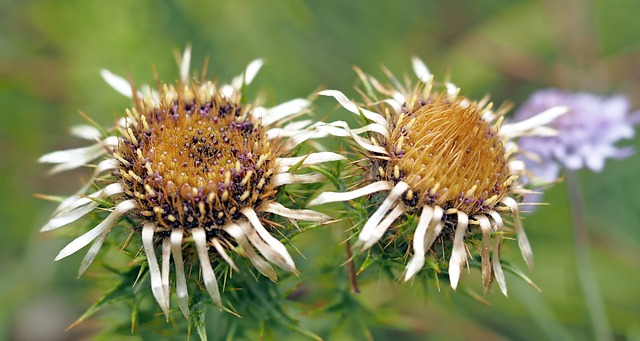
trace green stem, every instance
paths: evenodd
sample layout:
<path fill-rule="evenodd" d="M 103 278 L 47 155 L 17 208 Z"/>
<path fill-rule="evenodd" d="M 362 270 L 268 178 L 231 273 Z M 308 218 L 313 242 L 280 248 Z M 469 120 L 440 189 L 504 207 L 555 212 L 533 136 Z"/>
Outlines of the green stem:
<path fill-rule="evenodd" d="M 612 336 L 609 322 L 602 297 L 600 295 L 596 280 L 590 265 L 588 233 L 585 222 L 585 210 L 581 192 L 581 188 L 577 174 L 571 171 L 565 171 L 565 178 L 569 194 L 572 212 L 574 237 L 575 239 L 575 251 L 577 271 L 590 315 L 595 336 L 597 340 L 612 340 Z"/>

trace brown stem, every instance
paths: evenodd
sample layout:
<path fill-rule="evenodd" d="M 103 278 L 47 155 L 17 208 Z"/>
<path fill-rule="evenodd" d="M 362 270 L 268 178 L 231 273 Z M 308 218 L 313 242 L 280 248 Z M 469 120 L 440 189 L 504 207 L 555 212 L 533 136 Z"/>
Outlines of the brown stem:
<path fill-rule="evenodd" d="M 355 266 L 352 257 L 352 253 L 350 243 L 349 239 L 348 241 L 347 239 L 345 243 L 346 249 L 346 257 L 347 259 L 346 264 L 348 269 L 349 277 L 350 284 L 352 292 L 357 294 L 361 292 L 360 291 L 357 281 L 356 276 Z"/>

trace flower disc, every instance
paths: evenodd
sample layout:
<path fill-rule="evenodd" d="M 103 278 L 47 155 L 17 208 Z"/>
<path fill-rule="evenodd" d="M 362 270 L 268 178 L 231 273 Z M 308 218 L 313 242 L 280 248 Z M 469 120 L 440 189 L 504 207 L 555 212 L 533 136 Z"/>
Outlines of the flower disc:
<path fill-rule="evenodd" d="M 483 205 L 491 206 L 503 196 L 507 185 L 505 181 L 509 173 L 504 149 L 496 128 L 482 118 L 483 110 L 467 100 L 459 99 L 452 102 L 445 95 L 434 95 L 424 103 L 415 103 L 415 109 L 395 117 L 391 127 L 391 136 L 386 147 L 390 159 L 384 172 L 389 180 L 408 182 L 410 189 L 405 198 L 414 206 L 434 205 L 459 209 L 470 215 L 481 212 Z"/>
<path fill-rule="evenodd" d="M 269 184 L 274 171 L 274 141 L 267 140 L 264 128 L 247 114 L 247 109 L 213 90 L 211 85 L 206 84 L 185 89 L 178 94 L 173 88 L 166 88 L 159 98 L 170 98 L 153 107 L 142 105 L 130 115 L 132 121 L 114 155 L 120 161 L 119 174 L 127 196 L 137 200 L 141 215 L 147 220 L 156 221 L 159 227 L 165 230 L 203 226 L 210 232 L 214 227 L 220 228 L 228 221 L 239 217 L 241 208 L 254 207 L 264 200 L 273 197 L 276 192 Z"/>

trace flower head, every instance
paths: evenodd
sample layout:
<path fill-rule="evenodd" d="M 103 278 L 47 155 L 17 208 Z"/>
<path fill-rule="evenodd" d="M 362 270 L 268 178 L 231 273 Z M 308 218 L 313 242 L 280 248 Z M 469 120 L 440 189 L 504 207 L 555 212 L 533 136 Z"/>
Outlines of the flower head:
<path fill-rule="evenodd" d="M 79 192 L 63 201 L 42 230 L 47 231 L 64 226 L 95 210 L 106 199 L 112 204 L 108 217 L 95 227 L 70 243 L 57 255 L 56 260 L 66 257 L 93 242 L 82 263 L 79 273 L 83 273 L 96 256 L 108 234 L 124 214 L 137 223 L 134 228 L 140 235 L 147 258 L 153 294 L 166 316 L 169 310 L 170 284 L 170 258 L 174 259 L 176 289 L 179 306 L 185 316 L 189 313 L 184 254 L 197 254 L 204 285 L 216 304 L 221 305 L 221 298 L 212 262 L 224 261 L 238 270 L 228 250 L 246 256 L 259 272 L 275 281 L 277 272 L 263 258 L 287 271 L 296 272 L 293 260 L 283 244 L 270 233 L 272 214 L 295 220 L 327 221 L 330 217 L 312 210 L 289 209 L 276 201 L 280 187 L 286 184 L 316 182 L 324 178 L 318 173 L 293 174 L 290 169 L 343 158 L 335 153 L 317 153 L 299 157 L 288 157 L 293 147 L 318 133 L 305 129 L 310 120 L 286 123 L 307 109 L 309 102 L 304 99 L 296 99 L 272 108 L 265 108 L 245 100 L 240 88 L 250 83 L 262 65 L 260 60 L 252 62 L 243 74 L 235 78 L 230 84 L 219 87 L 211 82 L 189 81 L 190 48 L 187 48 L 181 62 L 181 80 L 174 84 L 160 84 L 156 90 L 144 86 L 140 91 L 123 79 L 105 70 L 101 72 L 106 81 L 119 92 L 133 99 L 133 105 L 107 136 L 102 136 L 95 128 L 83 127 L 74 131 L 79 135 L 100 140 L 97 144 L 83 148 L 54 152 L 41 157 L 40 162 L 56 163 L 53 172 L 74 168 L 96 161 L 93 178 Z M 85 195 L 91 186 L 99 186 L 99 191 Z M 157 260 L 156 249 L 161 249 L 161 265 Z"/>
<path fill-rule="evenodd" d="M 369 120 L 367 125 L 353 130 L 343 121 L 317 125 L 319 129 L 335 136 L 350 136 L 365 152 L 366 186 L 344 193 L 323 193 L 309 204 L 345 201 L 382 191 L 389 191 L 385 198 L 360 231 L 356 246 L 367 250 L 381 239 L 394 222 L 407 215 L 420 215 L 413 236 L 413 257 L 406 266 L 404 279 L 409 280 L 424 266 L 426 253 L 439 237 L 454 236 L 448 271 L 452 288 L 457 287 L 462 268 L 468 258 L 464 240 L 470 230 L 479 230 L 482 235 L 481 253 L 483 282 L 486 289 L 492 277 L 492 269 L 502 291 L 506 294 L 504 277 L 499 260 L 500 248 L 506 215 L 512 218 L 522 253 L 528 264 L 532 266 L 532 253 L 519 217 L 519 209 L 515 198 L 525 191 L 518 182 L 522 164 L 512 159 L 518 148 L 513 138 L 524 134 L 549 133 L 542 125 L 560 115 L 563 111 L 556 108 L 517 124 L 503 125 L 504 106 L 495 112 L 487 100 L 475 102 L 459 95 L 459 88 L 450 83 L 435 83 L 426 66 L 419 59 L 413 59 L 414 72 L 420 80 L 416 85 L 403 85 L 389 73 L 393 85 L 386 86 L 357 69 L 367 92 L 364 105 L 356 105 L 340 92 L 333 90 L 324 91 L 320 94 L 333 97 L 347 110 Z M 489 253 L 492 248 L 493 254 L 490 262 Z"/>
<path fill-rule="evenodd" d="M 515 119 L 527 119 L 539 111 L 560 105 L 568 108 L 567 114 L 551 123 L 550 127 L 556 130 L 558 134 L 551 136 L 531 136 L 523 137 L 519 142 L 522 149 L 531 154 L 532 158 L 522 158 L 527 164 L 527 169 L 531 171 L 532 175 L 542 180 L 551 181 L 557 178 L 562 167 L 573 170 L 584 168 L 597 172 L 601 171 L 607 158 L 624 159 L 633 153 L 632 148 L 619 148 L 614 145 L 621 139 L 633 138 L 634 134 L 633 122 L 629 115 L 629 103 L 627 98 L 623 96 L 602 97 L 588 93 L 576 93 L 555 89 L 546 89 L 535 92 L 518 110 L 515 115 Z"/>

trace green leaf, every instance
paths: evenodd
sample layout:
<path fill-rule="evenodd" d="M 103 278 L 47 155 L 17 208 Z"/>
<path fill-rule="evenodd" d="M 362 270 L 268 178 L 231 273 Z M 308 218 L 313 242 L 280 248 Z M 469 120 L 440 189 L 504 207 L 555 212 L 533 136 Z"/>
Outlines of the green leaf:
<path fill-rule="evenodd" d="M 538 291 L 541 292 L 541 289 L 526 275 L 519 269 L 509 263 L 503 262 L 501 262 L 502 266 L 503 269 L 519 277 Z"/>
<path fill-rule="evenodd" d="M 381 255 L 376 256 L 378 257 L 373 257 L 371 256 L 371 252 L 369 251 L 363 263 L 357 272 L 357 274 L 363 273 L 362 272 L 381 258 Z"/>
<path fill-rule="evenodd" d="M 119 300 L 131 299 L 134 295 L 131 278 L 136 275 L 137 269 L 134 267 L 123 276 L 120 282 L 97 301 L 77 320 L 67 328 L 67 330 L 72 329 L 93 315 L 104 306 Z M 132 319 L 133 317 L 133 311 L 132 313 Z"/>
<path fill-rule="evenodd" d="M 341 190 L 343 186 L 341 184 L 339 179 L 335 176 L 333 172 L 327 170 L 316 166 L 311 165 L 306 168 L 308 168 L 319 173 L 320 173 L 328 178 L 332 183 L 335 187 L 336 189 Z"/>
<path fill-rule="evenodd" d="M 198 309 L 194 309 L 191 313 L 191 326 L 194 327 L 199 336 L 201 341 L 206 341 L 207 337 L 205 321 L 205 313 L 206 311 L 204 307 Z"/>

